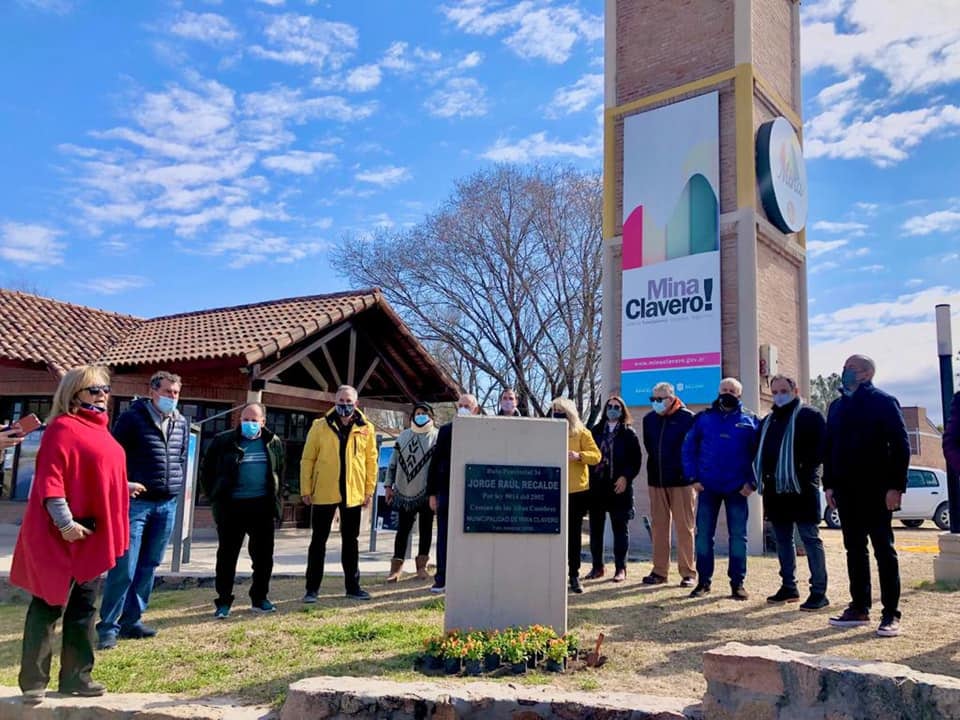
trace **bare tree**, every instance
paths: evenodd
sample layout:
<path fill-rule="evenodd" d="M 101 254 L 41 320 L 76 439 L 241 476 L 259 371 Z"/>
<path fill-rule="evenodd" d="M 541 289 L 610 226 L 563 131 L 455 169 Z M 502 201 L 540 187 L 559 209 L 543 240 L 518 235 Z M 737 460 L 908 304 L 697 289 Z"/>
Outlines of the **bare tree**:
<path fill-rule="evenodd" d="M 457 183 L 441 209 L 408 231 L 381 234 L 371 239 L 346 238 L 332 255 L 353 283 L 379 286 L 454 377 L 488 406 L 496 402 L 501 386 L 515 387 L 523 411 L 544 415 L 552 397 L 566 395 L 574 401 L 587 421 L 596 418 L 601 404 L 599 369 L 601 300 L 601 185 L 599 175 L 562 168 L 498 166 Z"/>
<path fill-rule="evenodd" d="M 835 372 L 826 377 L 820 375 L 810 380 L 810 396 L 808 400 L 810 405 L 817 408 L 826 416 L 830 403 L 839 396 L 839 390 L 841 383 L 840 375 Z"/>

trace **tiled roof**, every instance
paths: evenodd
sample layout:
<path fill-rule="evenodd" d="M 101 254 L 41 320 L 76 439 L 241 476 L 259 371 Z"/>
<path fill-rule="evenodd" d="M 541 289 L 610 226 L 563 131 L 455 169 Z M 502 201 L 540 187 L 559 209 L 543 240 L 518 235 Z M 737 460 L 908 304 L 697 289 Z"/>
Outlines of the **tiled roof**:
<path fill-rule="evenodd" d="M 26 293 L 0 288 L 0 358 L 45 365 L 58 374 L 62 374 L 71 367 L 90 362 L 102 356 L 105 351 L 128 333 L 144 323 L 142 319 L 60 301 Z"/>
<path fill-rule="evenodd" d="M 199 311 L 150 319 L 132 330 L 102 355 L 101 360 L 112 366 L 148 364 L 233 357 L 247 365 L 260 361 L 320 330 L 343 320 L 382 301 L 379 291 L 368 290 L 345 293 L 292 298 L 246 305 Z"/>

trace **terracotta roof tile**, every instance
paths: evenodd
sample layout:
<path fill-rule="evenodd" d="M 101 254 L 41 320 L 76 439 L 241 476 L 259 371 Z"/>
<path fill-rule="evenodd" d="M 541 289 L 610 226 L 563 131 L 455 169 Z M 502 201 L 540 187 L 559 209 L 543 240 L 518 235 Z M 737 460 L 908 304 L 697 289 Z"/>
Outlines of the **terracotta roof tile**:
<path fill-rule="evenodd" d="M 118 342 L 125 334 L 143 324 L 143 320 L 135 317 L 72 304 L 31 294 L 0 288 L 0 359 L 24 361 L 46 365 L 59 374 L 77 365 L 90 362 L 98 358 L 112 345 Z"/>

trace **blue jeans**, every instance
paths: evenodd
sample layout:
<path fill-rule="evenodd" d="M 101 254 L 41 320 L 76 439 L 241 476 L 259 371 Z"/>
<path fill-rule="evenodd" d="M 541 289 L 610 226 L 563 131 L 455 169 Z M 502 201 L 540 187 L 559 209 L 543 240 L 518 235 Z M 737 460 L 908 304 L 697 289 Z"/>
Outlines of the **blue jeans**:
<path fill-rule="evenodd" d="M 130 545 L 128 551 L 118 559 L 114 568 L 110 570 L 104 583 L 100 612 L 100 621 L 96 627 L 100 639 L 117 636 L 120 631 L 139 625 L 143 613 L 146 609 L 153 586 L 155 569 L 161 562 L 174 525 L 177 507 L 177 497 L 162 501 L 140 500 L 133 498 L 130 502 Z"/>
<path fill-rule="evenodd" d="M 810 589 L 812 593 L 826 594 L 827 584 L 827 572 L 823 544 L 820 538 L 817 523 L 795 523 L 806 551 L 807 560 L 810 573 Z M 797 590 L 796 571 L 796 555 L 794 535 L 794 522 L 772 523 L 775 535 L 783 588 Z"/>
<path fill-rule="evenodd" d="M 729 551 L 728 574 L 732 586 L 742 585 L 746 576 L 748 500 L 738 490 L 728 493 L 717 493 L 705 488 L 698 496 L 696 520 L 696 562 L 699 584 L 710 584 L 714 573 L 714 539 L 721 503 L 725 506 L 727 523 L 729 534 Z"/>

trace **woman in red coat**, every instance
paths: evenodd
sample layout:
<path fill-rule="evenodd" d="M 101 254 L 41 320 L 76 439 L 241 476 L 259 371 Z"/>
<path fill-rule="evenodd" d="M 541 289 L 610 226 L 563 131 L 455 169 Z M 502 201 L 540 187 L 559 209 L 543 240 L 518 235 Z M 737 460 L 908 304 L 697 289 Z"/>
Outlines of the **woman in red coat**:
<path fill-rule="evenodd" d="M 63 635 L 59 689 L 61 693 L 84 696 L 102 695 L 105 687 L 91 680 L 94 657 L 92 641 L 95 613 L 97 578 L 112 567 L 129 546 L 128 494 L 124 452 L 108 431 L 107 403 L 110 391 L 108 370 L 98 366 L 81 366 L 66 372 L 54 396 L 51 415 L 37 454 L 36 471 L 12 561 L 9 581 L 34 595 L 26 614 L 19 684 L 26 702 L 40 702 L 50 678 L 53 633 L 57 620 L 63 615 Z"/>

